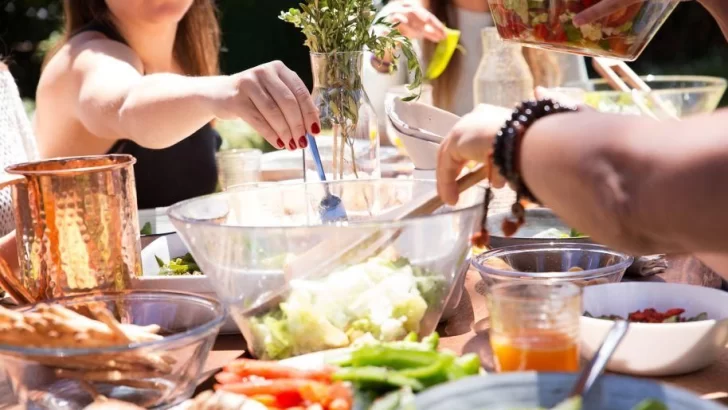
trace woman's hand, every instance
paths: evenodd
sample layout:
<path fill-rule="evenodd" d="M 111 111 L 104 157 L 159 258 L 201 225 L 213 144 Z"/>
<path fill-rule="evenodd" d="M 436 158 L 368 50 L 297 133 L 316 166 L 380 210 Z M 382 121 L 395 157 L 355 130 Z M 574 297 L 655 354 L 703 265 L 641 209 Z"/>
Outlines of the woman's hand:
<path fill-rule="evenodd" d="M 307 88 L 298 75 L 279 61 L 273 61 L 231 76 L 225 86 L 227 90 L 217 105 L 216 114 L 217 118 L 241 118 L 249 124 L 274 146 L 280 149 L 285 148 L 292 150 L 307 147 L 306 133 L 318 134 L 320 130 L 318 111 Z"/>
<path fill-rule="evenodd" d="M 438 193 L 445 202 L 452 205 L 456 203 L 459 197 L 456 181 L 467 162 L 472 161 L 487 163 L 489 157 L 492 152 L 494 140 L 497 133 L 511 114 L 511 110 L 501 107 L 489 105 L 479 105 L 474 111 L 464 116 L 453 128 L 440 146 L 438 153 L 437 168 L 437 183 Z M 501 187 L 505 185 L 505 181 L 497 170 L 493 170 L 493 181 L 489 181 L 496 187 Z"/>
<path fill-rule="evenodd" d="M 433 14 L 428 10 L 417 0 L 399 0 L 390 3 L 385 9 L 386 18 L 389 22 L 397 24 L 397 28 L 401 34 L 411 39 L 425 39 L 436 43 L 446 39 L 445 25 Z"/>

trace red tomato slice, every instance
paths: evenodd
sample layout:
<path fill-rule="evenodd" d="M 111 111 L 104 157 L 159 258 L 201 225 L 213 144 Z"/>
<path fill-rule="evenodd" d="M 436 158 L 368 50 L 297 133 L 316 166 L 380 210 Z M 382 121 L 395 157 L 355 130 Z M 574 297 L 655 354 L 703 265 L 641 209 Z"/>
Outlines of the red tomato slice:
<path fill-rule="evenodd" d="M 633 20 L 637 15 L 640 11 L 643 6 L 643 3 L 637 3 L 630 6 L 625 7 L 616 11 L 607 17 L 605 19 L 603 24 L 608 27 L 618 27 L 623 25 L 628 22 Z"/>
<path fill-rule="evenodd" d="M 568 39 L 567 35 L 564 28 L 560 23 L 552 28 L 552 32 L 550 34 L 550 39 L 548 40 L 555 42 L 566 42 Z"/>
<path fill-rule="evenodd" d="M 547 26 L 545 25 L 547 24 L 537 24 L 534 28 L 534 34 L 537 39 L 542 40 L 546 40 L 549 35 L 549 31 Z"/>
<path fill-rule="evenodd" d="M 625 39 L 622 37 L 612 37 L 608 39 L 609 47 L 611 52 L 622 55 L 628 52 L 630 45 L 626 43 Z"/>

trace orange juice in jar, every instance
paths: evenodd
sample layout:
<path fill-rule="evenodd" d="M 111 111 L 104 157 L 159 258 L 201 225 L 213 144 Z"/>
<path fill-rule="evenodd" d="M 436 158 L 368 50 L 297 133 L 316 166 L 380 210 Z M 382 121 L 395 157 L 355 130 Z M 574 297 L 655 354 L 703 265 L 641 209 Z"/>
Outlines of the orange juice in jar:
<path fill-rule="evenodd" d="M 492 335 L 491 340 L 491 345 L 495 358 L 496 368 L 498 372 L 521 371 L 568 372 L 579 371 L 579 349 L 578 342 L 565 334 L 548 330 L 524 329 L 521 333 L 509 335 Z"/>
<path fill-rule="evenodd" d="M 490 289 L 489 302 L 491 327 L 490 332 L 490 340 L 498 372 L 521 371 L 529 371 L 576 372 L 579 367 L 579 324 L 581 313 L 581 288 L 569 283 L 519 282 L 497 284 Z"/>

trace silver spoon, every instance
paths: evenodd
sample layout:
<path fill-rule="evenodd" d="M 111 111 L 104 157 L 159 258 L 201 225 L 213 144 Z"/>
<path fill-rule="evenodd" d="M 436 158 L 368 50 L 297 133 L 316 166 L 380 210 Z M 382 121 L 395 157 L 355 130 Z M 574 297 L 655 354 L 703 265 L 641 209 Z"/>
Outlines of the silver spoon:
<path fill-rule="evenodd" d="M 607 364 L 628 331 L 629 326 L 629 322 L 623 320 L 615 321 L 615 322 L 597 351 L 587 365 L 580 373 L 578 378 L 567 400 L 552 408 L 552 410 L 562 410 L 581 409 L 582 400 L 593 387 L 598 379 L 604 371 Z"/>
<path fill-rule="evenodd" d="M 315 138 L 309 135 L 307 136 L 310 148 L 320 180 L 324 185 L 325 195 L 319 205 L 319 212 L 322 222 L 328 222 L 347 221 L 347 215 L 342 200 L 337 196 L 331 194 L 328 184 L 326 184 L 326 178 L 323 166 Z"/>

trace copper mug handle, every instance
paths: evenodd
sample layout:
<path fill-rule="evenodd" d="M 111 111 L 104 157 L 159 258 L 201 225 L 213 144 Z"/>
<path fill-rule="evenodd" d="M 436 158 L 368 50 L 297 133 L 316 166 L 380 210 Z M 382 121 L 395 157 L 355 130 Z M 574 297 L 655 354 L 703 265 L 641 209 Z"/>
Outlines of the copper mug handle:
<path fill-rule="evenodd" d="M 6 261 L 0 257 L 0 285 L 18 304 L 26 304 L 35 303 L 34 299 L 24 287 Z M 4 173 L 0 173 L 0 189 L 2 189 L 26 182 L 26 178 L 21 175 L 14 175 L 2 172 Z"/>

